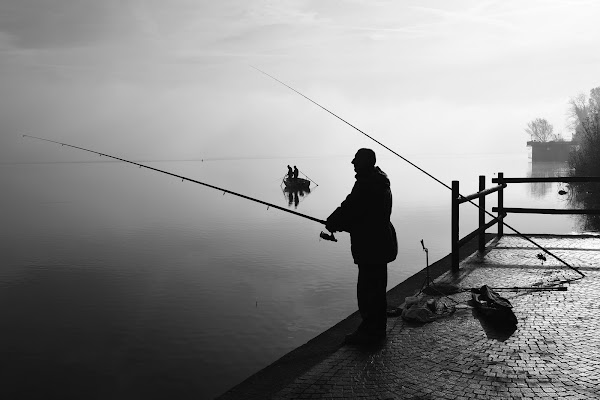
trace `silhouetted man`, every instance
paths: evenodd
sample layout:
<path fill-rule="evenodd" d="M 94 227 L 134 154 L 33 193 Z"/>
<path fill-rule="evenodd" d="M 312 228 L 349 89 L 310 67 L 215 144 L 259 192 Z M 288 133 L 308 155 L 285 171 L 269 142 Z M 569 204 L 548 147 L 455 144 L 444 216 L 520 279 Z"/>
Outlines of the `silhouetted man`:
<path fill-rule="evenodd" d="M 327 218 L 326 227 L 330 232 L 345 231 L 350 233 L 352 254 L 354 262 L 358 267 L 357 300 L 362 321 L 356 332 L 346 335 L 345 344 L 368 344 L 380 342 L 386 337 L 387 307 L 386 295 L 387 283 L 387 264 L 397 257 L 397 242 L 395 230 L 390 221 L 392 205 L 392 197 L 389 178 L 380 168 L 375 166 L 376 160 L 375 153 L 370 149 L 360 148 L 352 161 L 356 175 L 356 181 L 351 192 L 336 210 Z"/>
<path fill-rule="evenodd" d="M 288 170 L 287 177 L 288 175 L 288 179 L 292 179 L 293 175 L 293 171 L 290 165 L 287 165 Z"/>
<path fill-rule="evenodd" d="M 298 178 L 299 172 L 298 168 L 295 166 L 294 165 L 293 174 L 293 178 L 296 179 Z"/>

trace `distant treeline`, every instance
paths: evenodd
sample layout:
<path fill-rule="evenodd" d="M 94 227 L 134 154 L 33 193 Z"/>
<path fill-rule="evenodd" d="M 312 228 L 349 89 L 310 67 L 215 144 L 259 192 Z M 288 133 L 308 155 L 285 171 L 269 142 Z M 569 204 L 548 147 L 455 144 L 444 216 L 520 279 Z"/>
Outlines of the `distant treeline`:
<path fill-rule="evenodd" d="M 570 107 L 570 114 L 574 131 L 572 136 L 578 143 L 577 149 L 570 153 L 569 164 L 572 176 L 600 176 L 600 87 L 596 87 L 590 91 L 589 97 L 582 94 L 571 100 Z M 600 183 L 571 183 L 570 200 L 575 207 L 587 209 L 600 209 Z M 588 215 L 583 222 L 585 230 L 594 231 L 600 231 L 600 215 Z"/>

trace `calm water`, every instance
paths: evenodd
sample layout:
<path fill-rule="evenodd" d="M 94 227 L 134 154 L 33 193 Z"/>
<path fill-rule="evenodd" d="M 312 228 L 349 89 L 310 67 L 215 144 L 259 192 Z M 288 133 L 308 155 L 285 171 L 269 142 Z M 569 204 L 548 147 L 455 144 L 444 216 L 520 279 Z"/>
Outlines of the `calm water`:
<path fill-rule="evenodd" d="M 48 398 L 52 394 L 85 398 L 210 398 L 216 396 L 356 311 L 355 294 L 356 269 L 351 260 L 348 234 L 338 234 L 338 244 L 319 240 L 320 224 L 221 192 L 121 163 L 101 162 L 1 165 L 2 210 L 0 290 L 2 390 Z M 197 162 L 155 162 L 150 165 L 287 207 L 288 202 L 279 185 L 288 163 L 294 164 L 319 185 L 289 208 L 324 220 L 345 197 L 354 182 L 350 156 L 331 159 L 263 160 L 229 160 Z M 391 179 L 394 198 L 393 220 L 399 235 L 400 255 L 389 267 L 389 289 L 426 266 L 420 241 L 424 239 L 432 263 L 450 252 L 450 191 L 396 158 L 381 156 L 378 163 Z M 486 175 L 488 187 L 495 172 L 502 171 L 507 176 L 544 176 L 564 172 L 565 164 L 532 164 L 525 153 L 511 155 L 414 157 L 410 159 L 449 185 L 452 179 L 461 180 L 461 194 L 476 192 L 478 175 Z M 561 184 L 511 185 L 506 192 L 505 205 L 513 207 L 566 207 L 566 203 L 557 193 Z M 507 222 L 524 233 L 569 233 L 577 231 L 578 221 L 569 216 L 510 215 Z M 461 207 L 461 236 L 476 228 L 478 210 L 467 203 Z M 493 195 L 488 201 L 488 210 L 496 203 Z"/>

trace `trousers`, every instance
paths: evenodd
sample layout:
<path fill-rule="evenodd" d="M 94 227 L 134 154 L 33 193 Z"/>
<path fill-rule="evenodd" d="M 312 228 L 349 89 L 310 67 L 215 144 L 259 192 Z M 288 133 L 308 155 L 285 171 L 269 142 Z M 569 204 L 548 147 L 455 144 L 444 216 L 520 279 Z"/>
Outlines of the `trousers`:
<path fill-rule="evenodd" d="M 377 335 L 385 333 L 387 320 L 387 301 L 386 297 L 387 287 L 387 263 L 379 264 L 359 264 L 358 269 L 357 296 L 358 306 L 362 321 L 358 329 L 364 333 Z"/>

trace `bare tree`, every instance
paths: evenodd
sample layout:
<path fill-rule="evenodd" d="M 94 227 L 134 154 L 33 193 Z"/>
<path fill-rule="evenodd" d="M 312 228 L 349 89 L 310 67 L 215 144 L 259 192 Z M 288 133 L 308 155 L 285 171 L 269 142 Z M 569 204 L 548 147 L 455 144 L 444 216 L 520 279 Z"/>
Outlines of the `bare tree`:
<path fill-rule="evenodd" d="M 571 125 L 574 130 L 573 137 L 578 143 L 577 150 L 570 152 L 569 163 L 572 176 L 600 176 L 600 86 L 590 90 L 589 98 L 582 94 L 571 99 L 569 113 Z M 600 208 L 600 184 L 593 182 L 583 182 L 579 183 L 571 183 L 572 200 L 577 208 L 596 209 Z M 584 221 L 585 229 L 600 230 L 600 217 L 596 215 L 586 215 Z"/>
<path fill-rule="evenodd" d="M 557 137 L 553 133 L 553 127 L 546 119 L 538 118 L 528 123 L 527 128 L 524 130 L 531 136 L 531 141 L 540 142 L 547 142 L 555 139 Z"/>
<path fill-rule="evenodd" d="M 600 175 L 600 86 L 591 90 L 589 98 L 582 94 L 575 97 L 570 100 L 570 108 L 569 113 L 574 131 L 573 138 L 578 142 L 579 146 L 577 151 L 572 153 L 569 160 L 570 166 L 576 175 L 581 176 L 595 176 Z"/>
<path fill-rule="evenodd" d="M 600 111 L 600 87 L 597 87 L 590 90 L 589 106 L 590 110 L 597 112 Z"/>
<path fill-rule="evenodd" d="M 582 93 L 570 99 L 569 104 L 568 117 L 570 122 L 570 126 L 573 131 L 573 138 L 579 141 L 583 134 L 592 130 L 594 120 L 597 119 L 600 111 L 600 87 L 597 87 L 590 90 L 590 95 L 588 99 L 585 94 Z"/>

